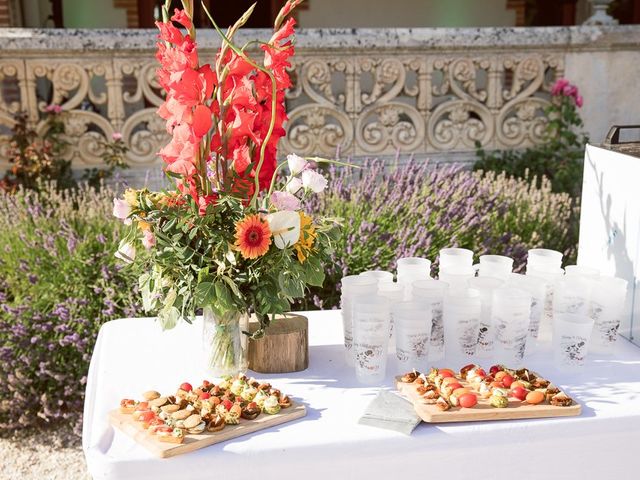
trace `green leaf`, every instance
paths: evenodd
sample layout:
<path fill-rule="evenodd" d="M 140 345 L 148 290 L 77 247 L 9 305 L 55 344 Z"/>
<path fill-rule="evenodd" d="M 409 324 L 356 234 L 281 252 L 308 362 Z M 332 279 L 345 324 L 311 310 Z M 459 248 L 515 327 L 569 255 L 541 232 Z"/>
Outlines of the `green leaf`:
<path fill-rule="evenodd" d="M 214 303 L 216 299 L 216 289 L 214 283 L 210 282 L 203 282 L 198 284 L 194 293 L 194 301 L 200 306 L 206 306 L 210 305 Z"/>
<path fill-rule="evenodd" d="M 162 310 L 157 317 L 163 331 L 173 329 L 177 324 L 180 318 L 180 311 L 176 307 L 172 307 L 167 310 Z"/>

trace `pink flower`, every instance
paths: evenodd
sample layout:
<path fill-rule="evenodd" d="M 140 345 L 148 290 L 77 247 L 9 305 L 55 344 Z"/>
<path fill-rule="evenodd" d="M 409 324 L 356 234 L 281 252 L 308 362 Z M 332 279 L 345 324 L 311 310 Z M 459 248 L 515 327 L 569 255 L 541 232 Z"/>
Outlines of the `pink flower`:
<path fill-rule="evenodd" d="M 574 97 L 578 94 L 578 90 L 576 86 L 572 85 L 568 84 L 570 85 L 567 85 L 563 88 L 562 93 L 565 96 L 570 97 Z"/>
<path fill-rule="evenodd" d="M 556 81 L 551 90 L 551 94 L 552 96 L 556 96 L 560 94 L 566 86 L 570 84 L 570 82 L 564 78 L 561 78 Z"/>
<path fill-rule="evenodd" d="M 121 141 L 123 137 L 122 133 L 118 132 L 114 132 L 112 135 L 112 140 L 115 141 Z"/>
<path fill-rule="evenodd" d="M 271 201 L 274 206 L 279 210 L 283 211 L 295 211 L 300 209 L 300 202 L 298 198 L 294 195 L 290 193 L 286 192 L 278 191 L 274 191 L 271 196 Z"/>
<path fill-rule="evenodd" d="M 114 206 L 113 209 L 113 216 L 122 220 L 127 220 L 131 213 L 131 207 L 127 201 L 118 198 L 114 198 L 113 201 Z"/>
<path fill-rule="evenodd" d="M 55 104 L 51 104 L 46 107 L 45 108 L 45 112 L 50 113 L 58 114 L 62 112 L 62 107 L 59 105 Z"/>
<path fill-rule="evenodd" d="M 156 245 L 156 239 L 154 235 L 151 231 L 147 230 L 146 229 L 143 233 L 142 243 L 145 249 L 149 250 L 150 249 L 154 246 Z"/>
<path fill-rule="evenodd" d="M 583 98 L 581 95 L 577 95 L 575 99 L 576 106 L 579 108 L 580 108 L 583 106 L 584 100 L 583 102 Z"/>

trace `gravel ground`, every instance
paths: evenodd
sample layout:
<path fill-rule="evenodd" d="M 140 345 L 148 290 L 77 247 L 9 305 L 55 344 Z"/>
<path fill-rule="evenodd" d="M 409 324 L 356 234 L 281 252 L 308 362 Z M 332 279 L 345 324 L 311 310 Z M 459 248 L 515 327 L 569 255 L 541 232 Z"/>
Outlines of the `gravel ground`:
<path fill-rule="evenodd" d="M 0 438 L 0 480 L 90 480 L 86 467 L 83 453 L 78 441 L 69 434 L 52 431 L 30 431 L 17 434 L 10 438 Z"/>

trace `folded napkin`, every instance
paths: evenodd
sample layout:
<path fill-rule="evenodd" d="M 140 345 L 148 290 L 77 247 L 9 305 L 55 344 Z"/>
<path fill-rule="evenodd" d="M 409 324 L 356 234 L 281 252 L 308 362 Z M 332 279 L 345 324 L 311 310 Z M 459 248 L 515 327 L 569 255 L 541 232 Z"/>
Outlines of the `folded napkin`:
<path fill-rule="evenodd" d="M 361 424 L 396 431 L 404 434 L 409 435 L 421 421 L 419 417 L 415 412 L 412 403 L 396 394 L 389 391 L 382 390 L 378 394 L 367 407 L 364 413 L 357 423 Z"/>

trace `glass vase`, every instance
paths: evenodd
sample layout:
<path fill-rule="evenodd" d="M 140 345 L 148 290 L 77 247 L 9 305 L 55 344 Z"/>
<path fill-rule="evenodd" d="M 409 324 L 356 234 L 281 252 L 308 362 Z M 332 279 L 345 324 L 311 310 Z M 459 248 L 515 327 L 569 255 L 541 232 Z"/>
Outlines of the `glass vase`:
<path fill-rule="evenodd" d="M 249 317 L 247 313 L 229 312 L 223 315 L 217 315 L 211 307 L 204 307 L 203 312 L 203 344 L 207 373 L 217 377 L 224 375 L 233 375 L 247 370 L 248 366 L 247 347 L 249 338 L 241 332 L 248 330 Z"/>

